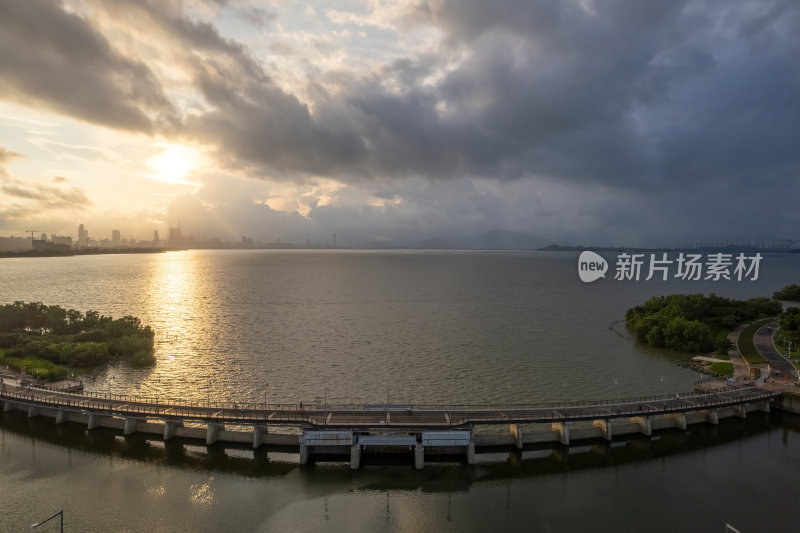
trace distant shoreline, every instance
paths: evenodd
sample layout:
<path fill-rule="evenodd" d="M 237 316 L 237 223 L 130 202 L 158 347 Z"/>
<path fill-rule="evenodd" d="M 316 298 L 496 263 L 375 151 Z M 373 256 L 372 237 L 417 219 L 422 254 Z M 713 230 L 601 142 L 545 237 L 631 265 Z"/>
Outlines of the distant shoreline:
<path fill-rule="evenodd" d="M 390 251 L 464 251 L 531 252 L 578 252 L 587 251 L 617 253 L 625 252 L 630 253 L 646 253 L 663 252 L 668 253 L 691 252 L 722 252 L 733 253 L 738 252 L 779 254 L 794 253 L 800 253 L 800 249 L 782 249 L 732 246 L 716 248 L 712 247 L 686 248 L 669 248 L 657 247 L 653 248 L 592 246 L 566 246 L 553 244 L 545 247 L 535 248 L 435 248 L 401 247 L 374 248 L 370 247 L 357 248 L 345 247 L 330 248 L 298 247 L 288 245 L 240 248 L 236 247 L 230 247 L 168 248 L 96 248 L 64 251 L 50 250 L 30 250 L 14 252 L 0 252 L 0 259 L 7 258 L 67 257 L 85 255 L 131 254 L 162 253 L 173 251 L 200 250 L 324 250 L 377 251 L 383 250 Z"/>
<path fill-rule="evenodd" d="M 600 246 L 596 247 L 588 246 L 565 246 L 553 244 L 545 247 L 537 248 L 536 251 L 554 251 L 577 252 L 585 251 L 606 252 L 673 252 L 673 253 L 690 251 L 697 252 L 749 252 L 772 253 L 800 253 L 800 249 L 785 249 L 739 246 L 709 247 L 710 246 L 696 247 L 674 247 L 670 248 L 662 247 L 645 248 L 633 247 L 614 247 Z"/>
<path fill-rule="evenodd" d="M 90 249 L 61 251 L 53 250 L 30 250 L 15 252 L 0 252 L 0 258 L 18 258 L 63 257 L 82 255 L 128 254 L 153 253 L 163 253 L 167 251 L 176 251 L 179 249 L 151 248 L 126 248 L 96 249 Z"/>

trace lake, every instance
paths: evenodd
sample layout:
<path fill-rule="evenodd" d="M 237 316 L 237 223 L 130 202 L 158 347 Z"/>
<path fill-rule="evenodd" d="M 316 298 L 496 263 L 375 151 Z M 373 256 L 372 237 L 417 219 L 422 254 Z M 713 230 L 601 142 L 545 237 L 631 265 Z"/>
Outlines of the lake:
<path fill-rule="evenodd" d="M 156 329 L 156 366 L 141 370 L 118 364 L 83 377 L 87 390 L 150 395 L 196 401 L 282 402 L 377 403 L 513 403 L 610 398 L 690 390 L 700 375 L 677 365 L 690 357 L 637 344 L 623 326 L 625 310 L 653 296 L 674 293 L 710 293 L 739 298 L 765 296 L 799 279 L 800 254 L 766 255 L 757 281 L 614 281 L 613 254 L 604 254 L 613 268 L 607 278 L 586 285 L 577 277 L 577 254 L 552 252 L 429 252 L 233 250 L 46 258 L 5 259 L 0 262 L 0 302 L 37 301 L 117 316 L 132 314 Z M 474 468 L 459 464 L 432 465 L 417 473 L 408 465 L 382 465 L 379 457 L 356 473 L 337 463 L 299 468 L 289 453 L 216 450 L 127 439 L 99 429 L 90 433 L 74 427 L 54 429 L 46 419 L 29 421 L 14 414 L 0 416 L 0 522 L 21 529 L 63 507 L 76 531 L 354 530 L 479 531 L 510 527 L 547 531 L 627 530 L 662 531 L 720 529 L 729 521 L 744 531 L 782 531 L 793 508 L 788 492 L 799 487 L 792 474 L 800 459 L 795 418 L 774 414 L 662 434 L 653 441 L 638 439 L 573 447 L 568 452 L 546 449 L 484 457 L 486 463 Z"/>

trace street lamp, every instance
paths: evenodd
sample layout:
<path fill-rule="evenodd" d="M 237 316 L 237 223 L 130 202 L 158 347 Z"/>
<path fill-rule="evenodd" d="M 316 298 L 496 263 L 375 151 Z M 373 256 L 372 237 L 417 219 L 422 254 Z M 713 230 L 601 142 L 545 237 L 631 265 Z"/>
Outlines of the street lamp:
<path fill-rule="evenodd" d="M 63 533 L 63 510 L 61 510 L 56 513 L 48 518 L 42 521 L 35 523 L 30 526 L 30 530 L 36 528 L 57 517 L 60 517 L 60 529 L 61 533 Z"/>
<path fill-rule="evenodd" d="M 666 390 L 666 382 L 663 376 L 660 379 L 664 386 L 664 395 L 665 397 L 667 393 Z"/>
<path fill-rule="evenodd" d="M 268 383 L 265 382 L 264 395 L 264 409 L 266 412 L 267 406 L 267 393 Z"/>
<path fill-rule="evenodd" d="M 452 419 L 453 399 L 453 390 L 452 388 L 447 391 L 450 395 L 450 402 L 448 406 L 448 412 L 449 410 L 448 419 L 449 424 L 452 424 Z"/>
<path fill-rule="evenodd" d="M 324 390 L 324 411 L 325 421 L 325 425 L 327 425 L 327 393 L 328 387 L 326 386 Z"/>

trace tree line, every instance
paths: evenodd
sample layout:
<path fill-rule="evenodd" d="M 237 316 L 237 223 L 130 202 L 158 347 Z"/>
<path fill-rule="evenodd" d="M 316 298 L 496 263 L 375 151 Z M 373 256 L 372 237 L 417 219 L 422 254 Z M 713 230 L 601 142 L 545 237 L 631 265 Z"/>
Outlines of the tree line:
<path fill-rule="evenodd" d="M 800 285 L 794 284 L 787 286 L 773 294 L 773 298 L 777 300 L 800 302 Z"/>
<path fill-rule="evenodd" d="M 726 352 L 730 345 L 726 335 L 738 326 L 762 318 L 781 315 L 782 305 L 778 300 L 762 297 L 745 300 L 737 300 L 711 294 L 707 296 L 700 294 L 677 294 L 673 295 L 653 297 L 643 304 L 629 309 L 626 313 L 626 323 L 639 341 L 647 343 L 652 346 L 668 348 L 677 351 L 698 353 L 716 350 Z"/>
<path fill-rule="evenodd" d="M 9 367 L 35 374 L 47 379 L 59 379 L 67 375 L 66 367 L 87 368 L 107 363 L 115 359 L 121 359 L 137 366 L 154 365 L 153 330 L 142 324 L 139 318 L 128 316 L 115 319 L 91 310 L 86 313 L 53 305 L 49 306 L 42 303 L 17 301 L 12 304 L 0 305 L 0 360 Z"/>
<path fill-rule="evenodd" d="M 780 319 L 780 325 L 781 337 L 786 340 L 791 341 L 794 346 L 800 346 L 800 308 L 796 307 L 789 307 L 784 312 Z M 776 300 L 795 302 L 800 302 L 800 285 L 796 284 L 792 284 L 785 287 L 779 291 L 775 292 L 773 296 Z"/>

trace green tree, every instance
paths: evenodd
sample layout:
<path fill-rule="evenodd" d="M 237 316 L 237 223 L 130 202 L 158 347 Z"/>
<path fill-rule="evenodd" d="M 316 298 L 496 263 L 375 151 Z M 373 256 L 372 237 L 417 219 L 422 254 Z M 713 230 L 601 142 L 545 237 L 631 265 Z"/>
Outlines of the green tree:
<path fill-rule="evenodd" d="M 773 298 L 777 300 L 800 301 L 800 285 L 794 284 L 787 286 L 773 294 Z"/>
<path fill-rule="evenodd" d="M 155 362 L 153 344 L 154 333 L 150 327 L 142 325 L 141 320 L 130 315 L 115 320 L 90 309 L 84 314 L 73 309 L 65 309 L 59 306 L 47 306 L 40 302 L 27 302 L 17 301 L 12 304 L 0 305 L 0 361 L 9 365 L 16 364 L 21 368 L 35 368 L 40 376 L 56 376 L 66 372 L 65 368 L 57 366 L 66 364 L 77 367 L 90 367 L 105 363 L 116 357 L 126 360 L 135 365 L 149 365 Z"/>
<path fill-rule="evenodd" d="M 628 326 L 640 342 L 646 342 L 652 346 L 661 346 L 680 351 L 698 352 L 709 351 L 714 349 L 725 350 L 728 344 L 726 339 L 727 333 L 739 325 L 764 317 L 781 315 L 781 302 L 764 298 L 754 298 L 746 301 L 730 299 L 712 294 L 705 296 L 698 294 L 687 295 L 677 294 L 651 298 L 641 305 L 630 308 L 626 313 L 626 321 Z"/>

